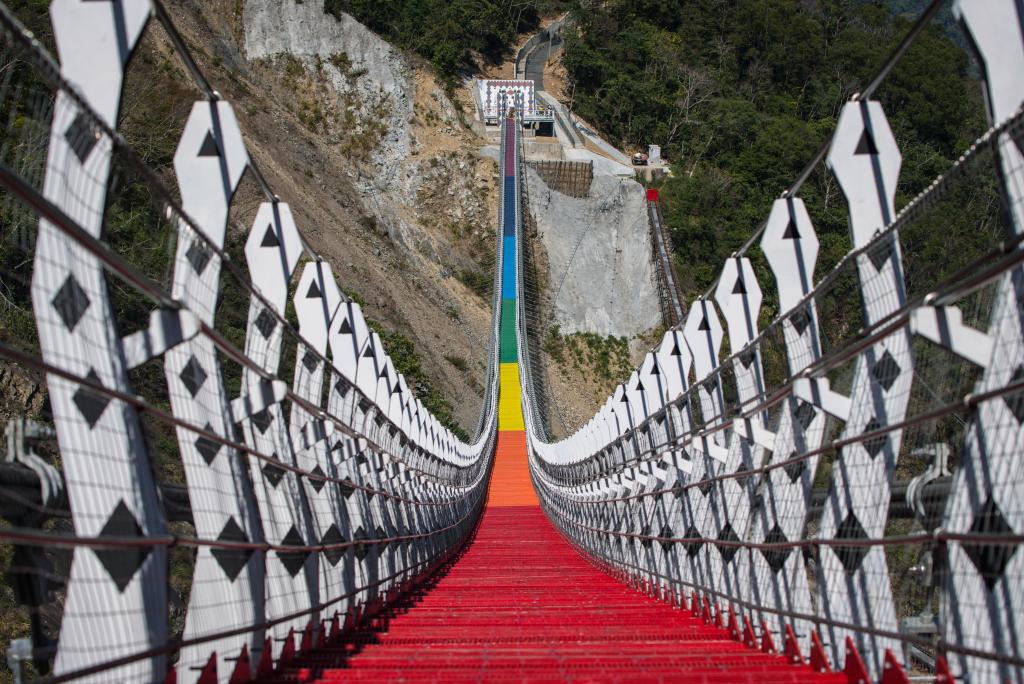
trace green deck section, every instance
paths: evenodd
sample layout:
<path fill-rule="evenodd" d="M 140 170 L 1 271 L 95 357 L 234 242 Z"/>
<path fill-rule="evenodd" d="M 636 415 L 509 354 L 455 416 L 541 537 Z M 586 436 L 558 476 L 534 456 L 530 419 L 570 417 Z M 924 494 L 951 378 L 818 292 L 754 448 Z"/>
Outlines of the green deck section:
<path fill-rule="evenodd" d="M 515 327 L 516 299 L 506 300 L 502 299 L 501 304 L 500 333 L 499 338 L 500 362 L 504 363 L 511 362 L 515 362 L 518 360 Z"/>

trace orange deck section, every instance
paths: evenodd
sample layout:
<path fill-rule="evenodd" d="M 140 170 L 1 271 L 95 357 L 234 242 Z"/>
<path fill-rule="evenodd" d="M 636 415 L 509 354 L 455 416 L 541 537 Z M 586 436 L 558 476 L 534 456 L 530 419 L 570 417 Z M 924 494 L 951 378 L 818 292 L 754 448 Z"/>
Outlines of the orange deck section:
<path fill-rule="evenodd" d="M 523 506 L 540 506 L 529 473 L 526 448 L 526 435 L 524 431 L 498 431 L 495 459 L 489 487 L 487 506 L 492 507 Z"/>

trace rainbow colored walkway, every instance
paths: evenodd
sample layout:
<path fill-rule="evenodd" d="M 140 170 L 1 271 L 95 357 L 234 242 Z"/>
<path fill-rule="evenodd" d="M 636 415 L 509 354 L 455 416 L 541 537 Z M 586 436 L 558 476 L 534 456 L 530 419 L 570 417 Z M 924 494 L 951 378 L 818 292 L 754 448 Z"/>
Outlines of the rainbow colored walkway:
<path fill-rule="evenodd" d="M 524 420 L 522 411 L 516 328 L 517 290 L 517 180 L 516 132 L 514 124 L 504 130 L 502 245 L 502 264 L 499 351 L 499 400 L 498 433 L 495 460 L 488 498 L 488 507 L 513 507 L 524 506 L 537 507 L 539 503 L 529 477 Z"/>
<path fill-rule="evenodd" d="M 277 672 L 273 681 L 418 682 L 455 682 L 664 681 L 754 683 L 825 681 L 846 682 L 846 676 L 814 674 L 808 666 L 790 664 L 784 657 L 745 646 L 726 631 L 690 613 L 656 601 L 595 568 L 560 536 L 541 510 L 529 477 L 515 330 L 516 295 L 516 243 L 517 145 L 515 125 L 505 125 L 502 304 L 501 308 L 499 433 L 487 504 L 478 526 L 461 555 L 387 612 L 317 649 L 300 655 L 290 666 Z"/>

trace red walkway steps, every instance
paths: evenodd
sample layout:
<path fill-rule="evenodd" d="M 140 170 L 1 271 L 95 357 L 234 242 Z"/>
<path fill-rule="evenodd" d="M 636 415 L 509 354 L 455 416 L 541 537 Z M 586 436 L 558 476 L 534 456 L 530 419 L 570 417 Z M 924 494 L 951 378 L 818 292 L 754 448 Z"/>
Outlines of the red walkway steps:
<path fill-rule="evenodd" d="M 759 652 L 729 638 L 727 631 L 707 624 L 686 612 L 655 601 L 598 570 L 564 541 L 537 506 L 486 508 L 474 537 L 460 558 L 385 618 L 301 657 L 270 681 L 550 682 L 554 681 L 797 682 L 847 682 L 844 675 L 816 675 L 807 667 L 789 665 L 783 657 Z"/>

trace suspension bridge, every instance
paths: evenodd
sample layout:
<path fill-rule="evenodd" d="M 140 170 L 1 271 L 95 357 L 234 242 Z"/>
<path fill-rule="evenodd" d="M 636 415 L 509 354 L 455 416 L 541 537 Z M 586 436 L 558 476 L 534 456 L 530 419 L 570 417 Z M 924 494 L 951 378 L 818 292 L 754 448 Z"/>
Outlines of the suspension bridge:
<path fill-rule="evenodd" d="M 0 478 L 0 534 L 10 587 L 29 620 L 6 654 L 16 676 L 48 682 L 439 681 L 613 680 L 910 682 L 1024 682 L 1024 310 L 1024 122 L 1024 12 L 1014 0 L 958 0 L 952 7 L 981 64 L 991 127 L 923 192 L 895 206 L 902 155 L 874 91 L 943 3 L 933 1 L 871 83 L 842 108 L 835 131 L 702 298 L 674 307 L 677 322 L 584 426 L 563 440 L 550 439 L 538 406 L 536 336 L 524 305 L 522 140 L 515 110 L 502 113 L 499 211 L 488 378 L 478 429 L 467 442 L 442 425 L 415 396 L 355 301 L 348 299 L 250 156 L 231 105 L 213 88 L 158 0 L 54 0 L 50 13 L 59 62 L 0 4 L 2 43 L 0 182 L 5 247 L 19 257 L 4 275 L 4 297 L 30 314 L 24 319 L 5 315 L 0 360 L 43 381 L 48 404 L 41 416 L 11 420 Z M 150 170 L 116 130 L 126 68 L 146 28 L 164 31 L 204 96 L 191 107 L 169 173 Z M 820 245 L 799 189 L 812 173 L 832 174 L 849 211 L 850 250 L 827 268 L 818 268 Z M 126 211 L 169 246 L 164 264 L 134 262 L 109 231 Z M 264 192 L 244 244 L 233 254 L 225 232 L 243 176 Z M 187 605 L 172 605 L 167 588 L 188 570 Z M 945 220 L 953 207 L 977 210 L 965 224 Z M 223 325 L 235 315 L 241 334 Z"/>

